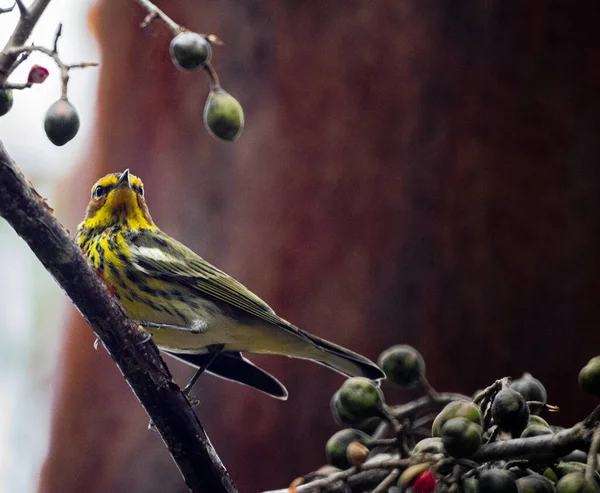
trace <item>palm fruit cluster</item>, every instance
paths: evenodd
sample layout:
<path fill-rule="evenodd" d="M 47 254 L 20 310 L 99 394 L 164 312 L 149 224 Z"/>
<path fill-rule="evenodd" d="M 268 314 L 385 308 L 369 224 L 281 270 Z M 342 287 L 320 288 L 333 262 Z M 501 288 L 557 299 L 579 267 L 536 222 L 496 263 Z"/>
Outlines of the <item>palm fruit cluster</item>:
<path fill-rule="evenodd" d="M 384 394 L 376 383 L 364 378 L 352 378 L 345 381 L 332 397 L 330 406 L 335 421 L 344 428 L 337 432 L 327 441 L 325 449 L 328 465 L 293 482 L 290 492 L 319 480 L 319 491 L 419 493 L 600 493 L 600 475 L 597 470 L 600 459 L 594 464 L 588 453 L 589 444 L 577 449 L 583 442 L 565 442 L 562 437 L 579 430 L 580 424 L 568 430 L 547 423 L 558 409 L 547 402 L 547 393 L 543 384 L 527 372 L 517 379 L 503 378 L 471 397 L 435 392 L 426 381 L 424 359 L 413 347 L 399 344 L 383 352 L 378 361 L 389 381 L 402 389 L 421 388 L 426 395 L 414 401 L 398 406 L 386 405 Z M 579 378 L 580 389 L 600 398 L 600 356 L 591 360 L 581 371 Z M 490 459 L 490 445 L 515 445 L 510 450 L 526 445 L 535 451 L 521 460 L 512 452 L 506 452 L 506 459 L 498 452 Z M 596 430 L 590 430 L 588 443 L 597 435 L 600 442 L 600 407 L 593 413 Z M 387 462 L 391 465 L 377 476 L 374 465 Z M 556 443 L 550 443 L 557 433 L 562 453 L 557 453 Z"/>

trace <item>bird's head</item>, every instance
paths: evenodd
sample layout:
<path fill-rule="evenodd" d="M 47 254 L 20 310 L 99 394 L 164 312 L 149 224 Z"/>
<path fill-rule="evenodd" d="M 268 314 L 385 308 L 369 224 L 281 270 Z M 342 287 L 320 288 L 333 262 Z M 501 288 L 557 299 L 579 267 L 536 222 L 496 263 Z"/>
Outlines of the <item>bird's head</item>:
<path fill-rule="evenodd" d="M 119 224 L 128 229 L 133 230 L 147 228 L 155 228 L 144 198 L 144 189 L 142 181 L 137 177 L 131 174 L 128 169 L 121 173 L 112 173 L 98 180 L 92 188 L 91 197 L 82 226 L 90 228 L 105 228 Z"/>

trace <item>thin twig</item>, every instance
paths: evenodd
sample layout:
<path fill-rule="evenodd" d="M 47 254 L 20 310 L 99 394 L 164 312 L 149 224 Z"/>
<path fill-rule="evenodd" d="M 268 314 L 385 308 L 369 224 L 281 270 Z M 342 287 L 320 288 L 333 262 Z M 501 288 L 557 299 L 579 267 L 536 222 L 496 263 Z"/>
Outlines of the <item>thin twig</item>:
<path fill-rule="evenodd" d="M 500 428 L 497 426 L 495 426 L 486 443 L 491 443 L 495 442 L 500 432 Z"/>
<path fill-rule="evenodd" d="M 480 404 L 486 398 L 488 398 L 499 391 L 503 388 L 507 387 L 510 383 L 511 380 L 510 377 L 504 377 L 504 378 L 496 380 L 493 384 L 488 387 L 480 392 L 472 399 L 475 404 Z"/>
<path fill-rule="evenodd" d="M 5 54 L 17 56 L 23 54 L 29 54 L 35 51 L 40 52 L 52 58 L 60 70 L 62 85 L 62 98 L 66 99 L 67 95 L 67 87 L 69 79 L 69 70 L 76 68 L 85 68 L 98 66 L 99 64 L 95 62 L 85 62 L 73 64 L 65 64 L 60 58 L 57 51 L 48 49 L 46 47 L 34 45 L 24 46 L 16 48 L 11 48 Z M 58 37 L 55 40 L 55 46 Z"/>
<path fill-rule="evenodd" d="M 400 474 L 400 470 L 396 468 L 392 470 L 389 474 L 371 493 L 382 493 L 386 492 L 389 487 L 396 481 Z"/>
<path fill-rule="evenodd" d="M 0 8 L 0 15 L 5 13 L 9 13 L 13 11 L 16 4 L 16 3 L 11 6 L 12 7 L 6 8 Z"/>
<path fill-rule="evenodd" d="M 138 2 L 148 13 L 140 24 L 140 28 L 144 29 L 150 25 L 157 18 L 164 22 L 171 33 L 175 36 L 180 33 L 188 30 L 188 29 L 178 24 L 153 3 L 149 0 L 137 0 Z M 223 41 L 217 36 L 214 34 L 199 34 L 208 42 L 215 45 L 224 45 Z"/>
<path fill-rule="evenodd" d="M 438 399 L 439 395 L 439 394 L 428 381 L 424 376 L 423 376 L 420 382 L 419 381 L 420 386 L 426 394 L 427 395 L 434 401 Z"/>
<path fill-rule="evenodd" d="M 62 32 L 62 23 L 59 23 L 57 30 L 55 34 L 53 45 L 53 53 L 57 53 L 58 51 L 58 42 L 61 36 Z"/>
<path fill-rule="evenodd" d="M 27 15 L 28 12 L 26 7 L 23 3 L 22 0 L 16 0 L 16 3 L 19 9 L 21 16 L 23 16 Z"/>
<path fill-rule="evenodd" d="M 166 24 L 168 28 L 174 36 L 178 34 L 184 30 L 186 30 L 174 21 L 158 7 L 148 0 L 138 0 L 138 2 L 142 7 L 148 11 L 148 15 L 145 18 L 141 25 L 142 29 L 143 28 L 147 27 L 154 19 L 158 17 Z"/>
<path fill-rule="evenodd" d="M 590 483 L 595 484 L 596 472 L 598 468 L 598 455 L 600 452 L 600 426 L 595 431 L 593 436 L 588 454 L 587 464 L 586 465 L 586 477 Z"/>
<path fill-rule="evenodd" d="M 576 449 L 588 449 L 593 431 L 586 427 L 584 423 L 579 423 L 571 428 L 563 430 L 557 433 L 526 438 L 519 438 L 495 442 L 482 445 L 470 459 L 480 462 L 488 462 L 498 460 L 523 459 L 534 459 L 538 461 L 553 460 L 566 455 Z"/>
<path fill-rule="evenodd" d="M 427 395 L 405 404 L 397 406 L 390 406 L 388 409 L 391 414 L 397 419 L 401 421 L 405 419 L 410 419 L 421 415 L 426 412 L 429 412 L 432 408 L 437 409 L 449 403 L 457 400 L 466 401 L 471 401 L 471 398 L 463 394 L 446 392 L 439 392 L 434 400 L 428 395 Z"/>
<path fill-rule="evenodd" d="M 401 457 L 408 457 L 410 453 L 406 440 L 405 434 L 406 428 L 397 418 L 390 413 L 388 409 L 384 406 L 382 413 L 382 418 L 386 420 L 390 424 L 393 429 L 398 442 L 399 448 L 401 453 Z"/>
<path fill-rule="evenodd" d="M 391 469 L 405 469 L 410 463 L 409 459 L 400 459 L 397 455 L 381 454 L 364 463 L 358 468 L 354 466 L 344 471 L 330 475 L 325 478 L 317 480 L 307 484 L 301 485 L 295 488 L 297 493 L 307 493 L 320 491 L 340 481 L 345 481 L 359 471 L 363 472 L 380 469 L 382 470 Z M 288 493 L 288 489 L 283 489 L 266 492 L 263 493 Z"/>
<path fill-rule="evenodd" d="M 138 325 L 127 317 L 118 299 L 110 294 L 105 284 L 96 273 L 87 259 L 43 201 L 34 191 L 0 142 L 0 214 L 23 239 L 69 297 L 100 339 L 140 401 L 163 439 L 192 492 L 205 493 L 236 493 L 236 489 L 228 473 L 218 457 L 197 417 L 185 396 L 174 382 L 153 341 L 138 329 Z"/>
<path fill-rule="evenodd" d="M 19 21 L 11 36 L 0 54 L 0 87 L 2 87 L 14 69 L 14 65 L 17 60 L 18 55 L 10 54 L 7 53 L 10 49 L 20 47 L 24 45 L 45 9 L 52 0 L 35 0 L 28 10 L 20 0 L 17 0 L 17 4 L 20 10 L 21 14 Z"/>
<path fill-rule="evenodd" d="M 220 88 L 220 83 L 219 78 L 217 73 L 213 67 L 210 61 L 209 61 L 203 65 L 204 70 L 206 71 L 209 77 L 211 89 L 216 89 Z"/>
<path fill-rule="evenodd" d="M 21 90 L 33 87 L 33 83 L 10 83 L 8 82 L 4 84 L 3 89 L 10 89 Z"/>

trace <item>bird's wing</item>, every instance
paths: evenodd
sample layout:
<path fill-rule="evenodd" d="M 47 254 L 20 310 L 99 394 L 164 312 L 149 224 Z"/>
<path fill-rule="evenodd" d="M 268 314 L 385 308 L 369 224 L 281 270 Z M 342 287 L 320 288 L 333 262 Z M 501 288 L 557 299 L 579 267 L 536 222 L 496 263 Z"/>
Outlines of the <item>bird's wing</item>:
<path fill-rule="evenodd" d="M 232 306 L 269 323 L 287 326 L 285 322 L 261 299 L 230 276 L 208 263 L 191 250 L 176 240 L 161 232 L 153 231 L 148 233 L 140 232 L 127 238 L 130 247 L 133 263 L 141 273 L 164 281 L 182 284 L 218 301 Z"/>

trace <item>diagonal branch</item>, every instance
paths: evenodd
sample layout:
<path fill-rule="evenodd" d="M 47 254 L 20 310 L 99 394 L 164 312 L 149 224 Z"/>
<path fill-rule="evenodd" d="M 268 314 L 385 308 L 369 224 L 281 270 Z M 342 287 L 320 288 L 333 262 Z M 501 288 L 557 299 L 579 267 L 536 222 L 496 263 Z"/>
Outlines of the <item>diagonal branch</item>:
<path fill-rule="evenodd" d="M 203 428 L 185 396 L 173 381 L 153 342 L 126 316 L 120 303 L 108 290 L 82 253 L 42 199 L 28 183 L 0 141 L 0 214 L 23 239 L 69 297 L 102 342 L 147 412 L 166 445 L 191 491 L 206 493 L 233 493 L 237 491 L 229 475 L 212 446 Z"/>

